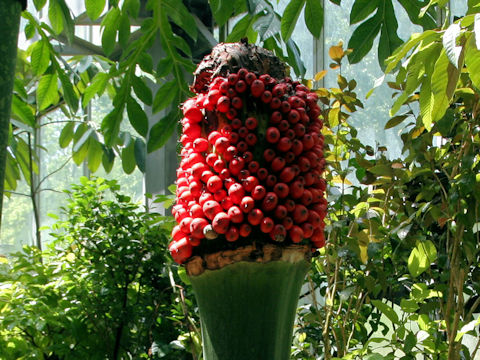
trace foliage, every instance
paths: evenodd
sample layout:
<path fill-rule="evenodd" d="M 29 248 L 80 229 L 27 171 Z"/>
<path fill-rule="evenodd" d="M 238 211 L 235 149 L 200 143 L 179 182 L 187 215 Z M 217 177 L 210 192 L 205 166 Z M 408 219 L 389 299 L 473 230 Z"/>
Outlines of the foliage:
<path fill-rule="evenodd" d="M 303 359 L 317 358 L 320 354 L 326 358 L 409 359 L 421 356 L 426 359 L 473 359 L 479 348 L 479 324 L 474 315 L 480 311 L 480 292 L 478 276 L 480 244 L 479 233 L 479 155 L 478 88 L 475 82 L 476 71 L 468 64 L 462 65 L 460 72 L 453 64 L 438 68 L 443 63 L 449 63 L 448 50 L 458 38 L 458 60 L 462 61 L 463 53 L 479 51 L 475 41 L 475 21 L 479 15 L 472 14 L 460 19 L 445 30 L 429 31 L 417 35 L 398 50 L 389 63 L 391 70 L 406 55 L 395 81 L 388 84 L 399 91 L 396 104 L 392 107 L 392 116 L 403 103 L 407 108 L 405 114 L 393 116 L 385 128 L 407 123 L 401 134 L 405 158 L 390 160 L 385 156 L 386 147 L 378 146 L 376 152 L 355 140 L 356 130 L 347 123 L 348 116 L 341 108 L 352 111 L 355 98 L 350 83 L 338 76 L 339 88 L 318 90 L 325 105 L 327 154 L 332 162 L 328 176 L 332 184 L 330 196 L 330 226 L 327 249 L 314 263 L 308 296 L 313 296 L 313 303 L 301 308 L 294 354 Z M 341 48 L 335 47 L 329 51 L 332 58 L 345 56 Z M 463 340 L 466 335 L 472 335 L 475 342 L 467 348 Z M 421 90 L 428 83 L 435 83 L 436 92 Z M 426 95 L 435 105 L 425 108 L 422 104 Z M 457 35 L 451 35 L 452 29 L 460 29 Z M 436 47 L 436 56 L 431 52 Z"/>
<path fill-rule="evenodd" d="M 25 247 L 24 251 L 4 260 L 1 267 L 0 316 L 1 359 L 37 358 L 54 359 L 88 359 L 153 358 L 178 359 L 187 357 L 178 338 L 181 327 L 187 325 L 186 308 L 188 304 L 181 293 L 183 289 L 176 285 L 171 266 L 167 256 L 166 246 L 172 222 L 171 218 L 143 212 L 126 196 L 121 194 L 115 182 L 101 179 L 88 180 L 82 177 L 80 185 L 75 185 L 70 193 L 70 199 L 65 211 L 69 219 L 58 223 L 53 227 L 56 239 L 49 250 L 42 253 L 34 247 Z M 193 337 L 184 338 L 187 348 Z"/>

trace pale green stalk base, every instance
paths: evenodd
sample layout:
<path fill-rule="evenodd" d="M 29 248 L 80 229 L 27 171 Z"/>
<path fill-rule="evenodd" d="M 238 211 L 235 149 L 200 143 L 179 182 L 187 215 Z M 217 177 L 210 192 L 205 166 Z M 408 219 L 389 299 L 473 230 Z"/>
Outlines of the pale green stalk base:
<path fill-rule="evenodd" d="M 293 325 L 300 291 L 309 266 L 305 259 L 297 262 L 273 261 L 268 263 L 240 262 L 230 265 L 218 270 L 207 270 L 200 275 L 190 277 L 199 307 L 201 316 L 204 360 L 286 360 L 290 358 Z"/>

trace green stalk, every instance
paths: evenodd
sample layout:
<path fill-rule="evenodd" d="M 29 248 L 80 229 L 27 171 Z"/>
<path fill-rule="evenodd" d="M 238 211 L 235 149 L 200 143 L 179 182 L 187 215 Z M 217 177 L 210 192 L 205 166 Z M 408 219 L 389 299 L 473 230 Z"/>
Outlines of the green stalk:
<path fill-rule="evenodd" d="M 292 332 L 300 290 L 309 267 L 309 263 L 305 260 L 285 261 L 281 260 L 265 263 L 241 261 L 216 270 L 208 270 L 197 276 L 190 277 L 200 311 L 202 330 L 204 360 L 286 360 L 290 358 Z"/>
<path fill-rule="evenodd" d="M 17 47 L 20 18 L 23 3 L 18 0 L 3 0 L 0 9 L 0 37 L 1 41 L 0 46 L 0 137 L 0 227 L 1 225 L 1 219 L 3 200 L 7 147 L 9 135 L 9 128 L 13 87 L 17 52 Z"/>

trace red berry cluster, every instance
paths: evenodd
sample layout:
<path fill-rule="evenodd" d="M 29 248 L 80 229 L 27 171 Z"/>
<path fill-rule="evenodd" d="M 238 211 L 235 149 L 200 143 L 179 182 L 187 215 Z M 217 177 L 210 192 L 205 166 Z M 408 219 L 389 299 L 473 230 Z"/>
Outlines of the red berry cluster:
<path fill-rule="evenodd" d="M 265 233 L 272 242 L 284 242 L 299 243 L 308 238 L 313 248 L 323 247 L 325 243 L 323 231 L 327 205 L 324 195 L 327 183 L 321 176 L 324 170 L 322 123 L 316 94 L 303 85 L 288 78 L 279 81 L 266 74 L 259 76 L 243 68 L 236 73 L 232 73 L 226 78 L 218 77 L 213 80 L 208 91 L 186 101 L 183 106 L 181 163 L 177 171 L 177 202 L 172 211 L 177 223 L 172 232 L 173 240 L 168 247 L 175 261 L 181 264 L 192 256 L 195 247 L 214 239 L 224 239 L 230 243 L 247 237 L 253 232 Z"/>

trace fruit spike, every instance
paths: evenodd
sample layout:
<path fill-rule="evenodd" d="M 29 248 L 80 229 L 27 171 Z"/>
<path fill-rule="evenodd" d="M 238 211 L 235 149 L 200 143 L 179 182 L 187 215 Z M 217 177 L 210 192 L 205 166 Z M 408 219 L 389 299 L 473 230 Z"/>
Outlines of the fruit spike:
<path fill-rule="evenodd" d="M 303 85 L 288 78 L 285 66 L 269 52 L 248 44 L 220 44 L 199 66 L 192 89 L 198 94 L 183 104 L 181 163 L 177 173 L 177 201 L 172 212 L 178 224 L 174 228 L 169 249 L 176 263 L 184 263 L 198 255 L 202 256 L 229 249 L 233 249 L 259 242 L 287 246 L 295 244 L 306 245 L 314 249 L 324 246 L 325 239 L 323 234 L 327 203 L 325 199 L 326 182 L 321 176 L 324 170 L 323 137 L 319 132 L 322 126 L 316 94 Z M 259 57 L 252 60 L 252 53 Z"/>

